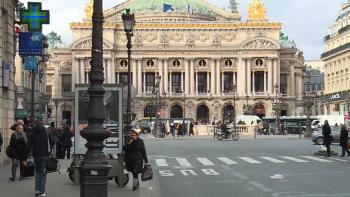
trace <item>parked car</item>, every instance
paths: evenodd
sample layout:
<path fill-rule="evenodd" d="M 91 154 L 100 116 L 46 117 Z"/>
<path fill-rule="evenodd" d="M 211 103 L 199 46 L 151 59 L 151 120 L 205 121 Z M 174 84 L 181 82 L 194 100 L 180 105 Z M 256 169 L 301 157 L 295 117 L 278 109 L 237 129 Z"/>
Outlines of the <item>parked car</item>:
<path fill-rule="evenodd" d="M 312 135 L 312 140 L 314 143 L 318 145 L 322 145 L 323 143 L 323 141 L 322 128 L 319 128 L 315 129 Z M 339 143 L 340 139 L 340 130 L 341 130 L 339 126 L 331 126 L 331 132 L 333 137 L 333 141 L 331 142 L 338 143 Z"/>
<path fill-rule="evenodd" d="M 138 133 L 146 134 L 151 132 L 151 128 L 149 124 L 145 122 L 136 122 L 133 126 L 133 130 L 134 130 Z"/>

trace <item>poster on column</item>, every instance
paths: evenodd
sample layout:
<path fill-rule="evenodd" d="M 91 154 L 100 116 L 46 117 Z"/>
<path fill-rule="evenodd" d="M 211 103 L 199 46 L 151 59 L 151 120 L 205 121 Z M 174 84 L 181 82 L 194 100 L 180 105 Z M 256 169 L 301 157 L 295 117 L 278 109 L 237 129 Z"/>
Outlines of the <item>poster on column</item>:
<path fill-rule="evenodd" d="M 106 154 L 122 154 L 123 134 L 122 130 L 123 126 L 122 103 L 123 98 L 122 97 L 123 91 L 122 86 L 116 85 L 112 85 L 104 84 L 105 92 L 104 99 L 103 99 L 105 115 L 105 120 L 103 126 L 113 133 L 110 137 L 104 140 L 105 147 L 103 151 Z M 75 154 L 85 154 L 87 150 L 85 146 L 86 140 L 82 137 L 80 133 L 88 124 L 89 102 L 89 95 L 87 91 L 88 85 L 77 84 L 75 88 L 75 128 L 75 141 L 74 146 L 75 150 Z"/>

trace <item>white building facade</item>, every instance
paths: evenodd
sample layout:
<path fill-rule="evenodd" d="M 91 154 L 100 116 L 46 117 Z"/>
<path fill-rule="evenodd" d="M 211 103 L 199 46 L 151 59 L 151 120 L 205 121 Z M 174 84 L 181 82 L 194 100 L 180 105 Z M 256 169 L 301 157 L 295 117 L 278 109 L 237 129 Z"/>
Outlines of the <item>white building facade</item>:
<path fill-rule="evenodd" d="M 190 1 L 174 6 L 174 11 L 164 13 L 160 4 L 151 5 L 144 0 L 131 0 L 104 11 L 105 20 L 104 27 L 104 55 L 105 83 L 112 84 L 116 83 L 125 84 L 127 77 L 127 59 L 126 38 L 121 19 L 121 15 L 128 7 L 136 15 L 136 25 L 132 42 L 131 78 L 133 89 L 133 111 L 137 120 L 154 114 L 150 109 L 154 99 L 153 91 L 156 84 L 156 77 L 161 75 L 160 90 L 166 105 L 161 109 L 161 118 L 191 118 L 197 121 L 209 122 L 215 120 L 224 120 L 234 109 L 237 115 L 243 114 L 243 107 L 246 103 L 252 106 L 252 113 L 261 116 L 273 116 L 276 112 L 272 109 L 277 97 L 280 103 L 280 115 L 299 115 L 303 113 L 302 106 L 303 73 L 304 63 L 302 54 L 295 46 L 281 35 L 282 23 L 270 22 L 266 19 L 265 8 L 261 1 L 254 0 L 249 8 L 249 20 L 243 22 L 237 11 L 228 12 L 203 0 Z M 67 118 L 72 123 L 74 110 L 73 93 L 75 84 L 88 83 L 91 54 L 91 32 L 92 24 L 89 18 L 90 5 L 86 7 L 87 15 L 84 21 L 70 24 L 73 34 L 73 43 L 67 48 L 60 48 L 53 51 L 53 56 L 48 68 L 47 75 L 48 85 L 52 85 L 53 96 L 56 101 L 60 101 L 58 115 L 59 122 Z M 188 13 L 188 5 L 194 12 Z"/>

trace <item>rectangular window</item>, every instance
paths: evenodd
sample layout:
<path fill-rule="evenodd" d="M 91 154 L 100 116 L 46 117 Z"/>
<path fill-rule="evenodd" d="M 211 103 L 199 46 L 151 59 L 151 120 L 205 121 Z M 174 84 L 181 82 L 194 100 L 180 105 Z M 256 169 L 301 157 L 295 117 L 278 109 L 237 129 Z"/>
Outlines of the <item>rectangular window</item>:
<path fill-rule="evenodd" d="M 144 92 L 148 93 L 152 93 L 154 91 L 155 81 L 155 74 L 153 73 L 146 73 L 145 80 L 146 80 L 145 84 L 146 82 L 146 91 Z"/>
<path fill-rule="evenodd" d="M 255 85 L 254 83 L 255 90 L 253 91 L 258 92 L 264 92 L 264 86 L 265 82 L 264 77 L 264 72 L 260 71 L 256 71 L 254 74 L 254 81 Z"/>
<path fill-rule="evenodd" d="M 224 73 L 224 93 L 234 92 L 233 91 L 233 73 Z"/>
<path fill-rule="evenodd" d="M 52 85 L 47 85 L 46 88 L 46 92 L 48 95 L 52 95 Z"/>
<path fill-rule="evenodd" d="M 119 73 L 119 84 L 123 84 L 123 86 L 127 85 L 128 81 L 128 73 L 124 72 L 120 72 L 122 73 Z"/>
<path fill-rule="evenodd" d="M 181 73 L 173 73 L 172 76 L 172 92 L 176 93 L 180 93 L 181 91 Z"/>
<path fill-rule="evenodd" d="M 282 94 L 286 95 L 287 93 L 288 78 L 286 74 L 281 74 L 280 77 L 280 86 L 281 84 L 280 90 L 281 94 Z"/>
<path fill-rule="evenodd" d="M 203 73 L 198 73 L 198 93 L 207 93 L 207 73 L 205 72 Z"/>
<path fill-rule="evenodd" d="M 68 74 L 63 74 L 62 77 L 62 92 L 70 92 L 72 91 L 71 87 L 72 89 L 72 76 Z"/>

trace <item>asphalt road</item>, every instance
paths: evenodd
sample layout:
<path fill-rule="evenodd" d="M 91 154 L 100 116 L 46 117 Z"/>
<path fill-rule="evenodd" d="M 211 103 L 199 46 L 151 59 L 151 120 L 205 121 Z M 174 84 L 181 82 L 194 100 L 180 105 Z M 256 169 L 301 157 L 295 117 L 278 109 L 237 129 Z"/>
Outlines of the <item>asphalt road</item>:
<path fill-rule="evenodd" d="M 314 157 L 313 153 L 320 148 L 312 144 L 309 139 L 263 139 L 258 140 L 250 139 L 243 139 L 236 142 L 230 140 L 224 141 L 218 141 L 214 139 L 149 139 L 145 138 L 149 160 L 153 167 L 155 177 L 150 183 L 151 190 L 150 197 L 210 197 L 214 196 L 257 197 L 341 197 L 350 196 L 349 182 L 350 178 L 350 159 L 337 157 L 326 158 L 322 157 Z M 276 180 L 270 178 L 275 174 L 282 175 L 284 179 Z M 341 151 L 340 146 L 334 145 L 332 148 L 337 152 Z"/>

